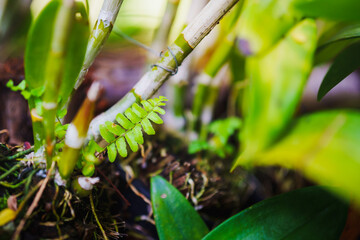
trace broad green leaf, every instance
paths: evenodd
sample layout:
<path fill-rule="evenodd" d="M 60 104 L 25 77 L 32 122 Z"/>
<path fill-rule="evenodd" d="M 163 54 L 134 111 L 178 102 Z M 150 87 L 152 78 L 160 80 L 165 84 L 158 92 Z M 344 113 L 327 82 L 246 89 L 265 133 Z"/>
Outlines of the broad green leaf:
<path fill-rule="evenodd" d="M 129 119 L 128 119 L 121 113 L 120 113 L 116 116 L 116 120 L 121 126 L 127 130 L 135 126 L 134 125 L 134 124 L 129 121 Z"/>
<path fill-rule="evenodd" d="M 151 200 L 154 213 L 155 223 L 160 240 L 181 240 L 200 239 L 208 233 L 208 230 L 205 224 L 199 215 L 180 192 L 163 178 L 159 176 L 151 177 Z"/>
<path fill-rule="evenodd" d="M 125 138 L 124 137 L 120 137 L 116 142 L 116 144 L 117 150 L 121 157 L 125 158 L 125 156 L 126 158 L 128 154 L 127 151 L 127 146 L 125 140 Z"/>
<path fill-rule="evenodd" d="M 320 187 L 308 187 L 274 197 L 263 201 L 248 208 L 227 220 L 210 232 L 203 240 L 235 239 L 242 240 L 260 240 L 264 239 L 271 240 L 276 240 L 280 239 L 285 240 L 303 240 L 307 239 L 326 240 L 338 240 L 342 232 L 346 221 L 347 213 L 347 206 Z"/>
<path fill-rule="evenodd" d="M 308 178 L 320 184 L 340 187 L 336 190 L 344 196 L 348 198 L 354 198 L 360 207 L 360 150 L 359 146 L 360 138 L 360 132 L 358 129 L 360 125 L 360 113 L 356 111 L 346 110 L 326 111 L 308 115 L 301 118 L 296 122 L 294 126 L 281 141 L 265 152 L 256 156 L 255 165 L 280 165 L 299 170 Z"/>
<path fill-rule="evenodd" d="M 53 28 L 56 15 L 59 4 L 59 0 L 54 0 L 47 5 L 32 25 L 28 37 L 25 56 L 25 77 L 30 89 L 37 89 L 43 87 L 45 80 L 45 68 L 50 48 L 51 40 L 54 29 Z M 70 33 L 66 51 L 65 64 L 63 71 L 63 75 L 60 88 L 59 96 L 62 101 L 62 105 L 66 102 L 72 91 L 83 63 L 89 34 L 88 17 L 83 9 L 78 9 L 77 16 L 74 15 L 75 20 Z M 77 4 L 78 7 L 84 8 L 83 4 Z"/>
<path fill-rule="evenodd" d="M 132 131 L 128 132 L 125 135 L 126 140 L 128 143 L 132 151 L 134 152 L 138 151 L 138 144 L 135 139 L 134 135 Z"/>
<path fill-rule="evenodd" d="M 84 4 L 78 2 L 77 5 L 78 8 L 77 11 L 74 24 L 71 30 L 69 37 L 68 47 L 67 47 L 63 79 L 61 85 L 59 96 L 62 100 L 62 105 L 65 104 L 73 91 L 78 75 L 82 67 L 86 51 L 88 41 L 90 33 L 88 17 L 85 8 Z"/>
<path fill-rule="evenodd" d="M 132 106 L 132 109 L 135 114 L 141 118 L 143 118 L 147 115 L 147 111 L 146 111 L 136 103 L 135 102 Z"/>
<path fill-rule="evenodd" d="M 342 21 L 360 21 L 359 8 L 360 10 L 360 1 L 354 0 L 305 0 L 307 1 L 301 0 L 295 0 L 293 4 L 294 10 L 298 12 L 307 17 L 315 17 L 326 18 L 331 20 Z"/>
<path fill-rule="evenodd" d="M 137 143 L 142 144 L 144 143 L 143 135 L 141 125 L 139 124 L 137 124 L 134 128 L 132 132 L 133 132 L 134 138 Z"/>
<path fill-rule="evenodd" d="M 113 144 L 108 145 L 107 149 L 108 157 L 110 162 L 114 162 L 116 158 L 117 154 L 117 151 L 115 143 L 111 143 Z"/>
<path fill-rule="evenodd" d="M 295 23 L 301 19 L 301 15 L 297 14 L 288 8 L 293 0 L 284 0 L 280 1 L 276 0 L 259 0 L 255 1 L 251 0 L 247 0 L 244 4 L 238 28 L 239 48 L 244 55 L 255 55 L 263 53 L 269 49 L 287 33 Z"/>
<path fill-rule="evenodd" d="M 348 47 L 337 56 L 334 61 L 323 80 L 319 89 L 318 94 L 318 100 L 320 100 L 333 88 L 345 78 L 353 72 L 360 67 L 360 42 L 357 42 Z"/>
<path fill-rule="evenodd" d="M 155 112 L 151 112 L 148 114 L 148 118 L 152 121 L 157 124 L 162 124 L 163 122 L 163 121 Z"/>
<path fill-rule="evenodd" d="M 142 120 L 141 123 L 142 126 L 145 132 L 149 135 L 154 135 L 155 133 L 155 131 L 152 126 L 150 122 L 147 118 L 146 118 Z"/>
<path fill-rule="evenodd" d="M 318 47 L 322 47 L 332 43 L 348 39 L 355 38 L 359 38 L 360 36 L 360 23 L 351 23 L 337 22 L 335 23 L 330 24 L 331 26 L 325 31 L 321 35 L 318 42 Z"/>
<path fill-rule="evenodd" d="M 252 155 L 270 146 L 281 135 L 288 125 L 294 113 L 299 102 L 305 85 L 312 67 L 312 61 L 316 45 L 316 22 L 310 19 L 305 19 L 293 27 L 285 37 L 266 54 L 258 57 L 253 57 L 248 59 L 246 69 L 249 83 L 244 92 L 244 126 L 241 134 L 242 146 L 243 150 L 235 165 L 250 163 Z"/>
<path fill-rule="evenodd" d="M 217 120 L 211 123 L 209 127 L 209 131 L 214 134 L 220 138 L 222 143 L 226 144 L 230 136 L 233 135 L 236 130 L 240 129 L 242 123 L 241 119 L 240 119 L 236 117 L 229 117 L 229 118 Z"/>
<path fill-rule="evenodd" d="M 59 0 L 55 0 L 50 2 L 42 11 L 40 14 L 32 24 L 29 32 L 25 54 L 25 78 L 28 85 L 30 89 L 34 89 L 43 86 L 45 79 L 44 80 L 46 62 L 50 48 L 51 41 L 53 30 L 54 23 L 56 15 L 59 5 Z"/>
<path fill-rule="evenodd" d="M 100 134 L 104 139 L 106 142 L 110 143 L 115 140 L 115 136 L 107 130 L 106 126 L 103 123 L 99 128 Z"/>
<path fill-rule="evenodd" d="M 126 131 L 118 125 L 110 121 L 106 121 L 105 124 L 107 129 L 113 134 L 119 136 L 121 135 Z"/>
<path fill-rule="evenodd" d="M 138 123 L 141 119 L 133 112 L 131 108 L 128 108 L 124 113 L 127 118 L 134 124 Z"/>

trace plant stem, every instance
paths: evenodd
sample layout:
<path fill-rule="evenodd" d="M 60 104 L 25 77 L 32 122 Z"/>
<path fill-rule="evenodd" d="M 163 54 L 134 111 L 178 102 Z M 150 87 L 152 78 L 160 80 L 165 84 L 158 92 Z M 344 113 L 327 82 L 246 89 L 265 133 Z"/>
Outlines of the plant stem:
<path fill-rule="evenodd" d="M 45 73 L 45 91 L 43 99 L 43 108 L 44 124 L 46 143 L 45 142 L 47 167 L 50 168 L 55 142 L 55 122 L 58 98 L 58 94 L 63 74 L 64 62 L 66 54 L 66 48 L 68 40 L 68 35 L 71 29 L 74 18 L 74 0 L 63 0 L 59 8 L 54 25 L 54 31 L 52 35 L 52 40 L 50 52 L 47 61 Z"/>
<path fill-rule="evenodd" d="M 90 37 L 87 48 L 83 65 L 75 85 L 75 90 L 79 87 L 83 81 L 88 71 L 94 60 L 101 50 L 104 44 L 108 38 L 111 32 L 119 11 L 122 4 L 124 0 L 104 0 L 103 4 L 96 22 Z"/>
<path fill-rule="evenodd" d="M 34 151 L 34 147 L 32 147 L 28 149 L 17 153 L 11 156 L 4 157 L 0 158 L 0 161 L 7 161 L 16 159 L 28 154 Z"/>
<path fill-rule="evenodd" d="M 215 1 L 210 1 L 194 20 L 188 25 L 175 41 L 163 55 L 157 64 L 171 69 L 176 69 L 176 61 L 180 65 L 183 61 L 201 41 L 218 23 L 221 19 L 239 0 L 217 0 Z M 153 66 L 151 70 L 146 73 L 139 81 L 130 92 L 126 94 L 123 98 L 108 110 L 97 117 L 91 122 L 88 134 L 88 139 L 93 138 L 98 141 L 100 139 L 99 126 L 107 121 L 114 121 L 118 113 L 123 112 L 134 103 L 142 99 L 147 99 L 153 96 L 162 85 L 163 85 L 172 73 L 157 66 Z M 172 54 L 175 56 L 176 60 L 174 58 Z"/>
<path fill-rule="evenodd" d="M 15 165 L 6 172 L 0 176 L 0 180 L 1 180 L 8 176 L 13 172 L 20 168 L 22 165 L 23 164 L 19 163 Z"/>
<path fill-rule="evenodd" d="M 91 192 L 89 198 L 90 200 L 91 208 L 96 221 L 100 229 L 105 240 L 108 240 L 108 237 L 107 237 L 105 232 L 98 218 L 96 213 L 94 204 L 92 194 Z"/>

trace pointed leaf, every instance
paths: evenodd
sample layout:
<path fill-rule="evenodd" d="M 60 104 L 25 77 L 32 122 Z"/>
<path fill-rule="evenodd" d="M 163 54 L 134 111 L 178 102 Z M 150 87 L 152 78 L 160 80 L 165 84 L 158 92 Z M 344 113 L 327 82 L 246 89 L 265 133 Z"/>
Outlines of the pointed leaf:
<path fill-rule="evenodd" d="M 303 15 L 307 17 L 318 17 L 341 21 L 360 21 L 359 8 L 360 10 L 360 1 L 354 0 L 306 0 L 307 1 L 301 0 L 294 0 L 294 9 Z"/>
<path fill-rule="evenodd" d="M 152 121 L 157 124 L 162 124 L 163 122 L 163 121 L 155 112 L 151 112 L 148 114 L 148 118 Z"/>
<path fill-rule="evenodd" d="M 125 156 L 126 158 L 128 154 L 127 151 L 127 146 L 125 140 L 125 138 L 124 137 L 120 137 L 116 142 L 116 144 L 117 150 L 121 157 L 125 158 Z"/>
<path fill-rule="evenodd" d="M 210 232 L 203 240 L 234 239 L 246 239 L 250 240 L 265 239 L 271 240 L 286 239 L 300 239 L 333 240 L 339 239 L 346 221 L 347 211 L 347 206 L 320 187 L 310 187 L 277 196 L 267 200 L 262 201 L 230 218 Z"/>
<path fill-rule="evenodd" d="M 125 112 L 125 116 L 134 124 L 138 123 L 141 119 L 133 112 L 131 108 L 128 108 Z"/>
<path fill-rule="evenodd" d="M 308 178 L 321 184 L 332 186 L 339 186 L 338 192 L 348 198 L 354 198 L 355 202 L 360 206 L 360 150 L 359 146 L 360 138 L 360 133 L 359 129 L 360 121 L 360 113 L 356 111 L 326 111 L 308 115 L 299 119 L 294 126 L 283 139 L 267 151 L 255 157 L 255 165 L 279 165 L 300 170 Z"/>
<path fill-rule="evenodd" d="M 318 100 L 320 100 L 333 88 L 358 68 L 360 67 L 360 42 L 358 42 L 353 44 L 348 47 L 337 56 L 334 61 L 323 80 L 319 89 L 318 94 Z"/>
<path fill-rule="evenodd" d="M 110 144 L 107 148 L 108 157 L 110 162 L 114 162 L 116 158 L 117 154 L 117 150 L 115 144 L 116 143 L 111 143 L 113 144 Z"/>
<path fill-rule="evenodd" d="M 142 101 L 141 102 L 141 103 L 146 111 L 148 111 L 148 112 L 152 110 L 153 108 L 153 107 L 148 101 L 144 100 Z"/>
<path fill-rule="evenodd" d="M 106 121 L 105 123 L 106 127 L 109 131 L 110 132 L 115 135 L 119 136 L 123 134 L 124 132 L 125 134 L 125 130 L 118 125 L 110 121 Z"/>
<path fill-rule="evenodd" d="M 128 119 L 121 113 L 119 113 L 116 117 L 116 121 L 124 128 L 127 130 L 133 127 L 135 125 L 128 120 L 130 119 Z"/>
<path fill-rule="evenodd" d="M 127 133 L 126 132 L 125 137 L 132 151 L 134 152 L 138 151 L 138 145 L 135 139 L 134 135 L 132 131 L 131 131 Z"/>
<path fill-rule="evenodd" d="M 141 126 L 140 124 L 137 124 L 134 128 L 132 132 L 133 132 L 135 140 L 137 143 L 142 144 L 144 143 L 143 135 L 142 131 Z"/>
<path fill-rule="evenodd" d="M 165 110 L 159 107 L 156 107 L 152 110 L 155 112 L 160 113 L 158 114 L 164 115 L 165 114 Z"/>
<path fill-rule="evenodd" d="M 147 111 L 146 111 L 136 103 L 135 103 L 132 105 L 132 109 L 133 111 L 138 117 L 143 118 L 147 115 Z"/>
<path fill-rule="evenodd" d="M 103 123 L 101 126 L 100 124 L 99 131 L 100 129 L 100 134 L 104 139 L 106 142 L 110 143 L 115 140 L 115 136 L 107 130 L 106 126 Z"/>
<path fill-rule="evenodd" d="M 180 192 L 163 178 L 159 176 L 151 177 L 151 199 L 156 226 L 160 240 L 165 240 L 170 239 L 179 240 L 200 239 L 208 233 L 208 230 L 205 224 L 199 215 Z"/>
<path fill-rule="evenodd" d="M 150 122 L 147 118 L 146 118 L 142 120 L 141 123 L 142 126 L 145 132 L 149 135 L 154 135 L 155 133 L 155 131 L 152 126 Z"/>

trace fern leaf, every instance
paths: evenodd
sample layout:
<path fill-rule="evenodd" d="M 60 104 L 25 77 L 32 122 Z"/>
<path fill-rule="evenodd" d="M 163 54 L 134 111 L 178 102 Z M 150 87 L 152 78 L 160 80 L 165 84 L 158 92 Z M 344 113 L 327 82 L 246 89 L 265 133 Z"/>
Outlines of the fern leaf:
<path fill-rule="evenodd" d="M 149 135 L 153 135 L 155 134 L 155 130 L 153 129 L 152 125 L 148 119 L 146 118 L 142 120 L 141 123 L 142 126 L 145 132 Z"/>
<path fill-rule="evenodd" d="M 124 132 L 125 134 L 125 130 L 121 127 L 119 125 L 112 123 L 114 122 L 109 121 L 105 122 L 105 124 L 106 127 L 109 131 L 110 132 L 115 135 L 119 136 L 123 134 Z"/>
<path fill-rule="evenodd" d="M 108 131 L 105 125 L 100 125 L 100 130 L 99 128 L 101 136 L 103 137 L 106 142 L 111 143 L 115 138 L 115 137 L 112 133 Z"/>
<path fill-rule="evenodd" d="M 135 138 L 133 132 L 134 131 L 130 131 L 125 134 L 125 138 L 130 147 L 133 152 L 134 152 L 138 151 L 138 144 L 135 140 Z"/>
<path fill-rule="evenodd" d="M 127 157 L 128 153 L 127 152 L 127 148 L 126 143 L 124 137 L 120 137 L 116 142 L 116 144 L 117 150 L 121 157 Z"/>
<path fill-rule="evenodd" d="M 141 119 L 141 118 L 136 115 L 131 108 L 127 109 L 125 112 L 125 116 L 134 124 L 138 123 Z"/>
<path fill-rule="evenodd" d="M 107 149 L 108 153 L 108 157 L 110 162 L 114 162 L 116 158 L 117 154 L 117 150 L 115 144 L 116 143 L 111 143 L 113 144 L 108 145 Z"/>
<path fill-rule="evenodd" d="M 137 124 L 134 128 L 133 130 L 135 139 L 136 142 L 140 144 L 143 144 L 144 142 L 142 131 L 141 126 L 140 124 Z"/>
<path fill-rule="evenodd" d="M 116 120 L 121 126 L 127 130 L 132 128 L 133 126 L 134 128 L 134 124 L 121 113 L 119 113 L 118 115 L 117 113 Z"/>
<path fill-rule="evenodd" d="M 139 104 L 135 103 L 122 114 L 122 113 L 117 114 L 116 119 L 117 124 L 109 121 L 99 127 L 101 135 L 109 144 L 106 148 L 108 151 L 109 162 L 115 161 L 117 153 L 122 157 L 127 157 L 128 153 L 127 146 L 128 145 L 133 152 L 137 152 L 139 148 L 138 144 L 143 144 L 144 140 L 143 136 L 142 129 L 149 135 L 154 135 L 155 131 L 150 120 L 157 124 L 162 124 L 163 121 L 158 114 L 165 115 L 165 111 L 160 107 L 165 105 L 166 98 L 164 97 L 157 98 L 141 101 L 141 107 Z"/>
<path fill-rule="evenodd" d="M 153 122 L 157 124 L 162 124 L 163 122 L 163 120 L 154 112 L 150 112 L 148 115 L 148 119 L 149 119 Z"/>

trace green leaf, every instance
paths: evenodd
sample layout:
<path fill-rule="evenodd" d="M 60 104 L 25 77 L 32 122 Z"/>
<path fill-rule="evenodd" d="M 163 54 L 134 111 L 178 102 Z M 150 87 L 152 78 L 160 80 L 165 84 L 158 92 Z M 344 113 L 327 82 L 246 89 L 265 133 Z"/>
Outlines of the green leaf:
<path fill-rule="evenodd" d="M 318 100 L 320 100 L 333 88 L 345 78 L 357 69 L 360 65 L 360 41 L 348 47 L 337 56 L 334 61 L 323 80 L 319 89 L 318 94 Z"/>
<path fill-rule="evenodd" d="M 193 154 L 204 150 L 208 150 L 210 146 L 207 141 L 199 140 L 193 140 L 195 141 L 191 141 L 188 148 L 188 152 L 189 154 Z"/>
<path fill-rule="evenodd" d="M 158 113 L 162 115 L 166 114 L 165 113 L 165 110 L 159 107 L 154 107 L 153 111 Z"/>
<path fill-rule="evenodd" d="M 54 23 L 59 5 L 59 0 L 53 0 L 43 10 L 33 24 L 30 30 L 27 43 L 25 57 L 25 75 L 26 81 L 29 86 L 30 90 L 39 88 L 44 86 L 45 78 L 45 68 L 49 52 L 51 47 L 50 45 L 53 32 Z M 70 33 L 66 51 L 65 62 L 61 84 L 59 91 L 59 98 L 61 101 L 60 107 L 66 102 L 71 94 L 84 60 L 88 39 L 90 33 L 88 23 L 88 17 L 84 9 L 84 5 L 79 3 L 76 15 L 75 20 Z"/>
<path fill-rule="evenodd" d="M 308 178 L 320 184 L 339 187 L 337 192 L 348 198 L 354 198 L 355 202 L 360 206 L 360 150 L 359 146 L 360 138 L 360 131 L 358 130 L 360 123 L 360 113 L 356 111 L 342 111 L 339 110 L 335 111 L 326 111 L 308 115 L 299 119 L 283 139 L 267 151 L 255 157 L 254 165 L 280 165 L 299 170 Z"/>
<path fill-rule="evenodd" d="M 141 118 L 143 118 L 147 115 L 147 111 L 146 111 L 136 103 L 135 102 L 132 106 L 132 109 L 135 114 Z"/>
<path fill-rule="evenodd" d="M 347 213 L 347 206 L 326 191 L 319 187 L 308 187 L 268 199 L 256 204 L 225 221 L 209 233 L 203 240 L 234 239 L 239 239 L 255 240 L 262 239 L 273 240 L 284 239 L 292 240 L 299 239 L 334 240 L 339 239 L 346 221 Z"/>
<path fill-rule="evenodd" d="M 138 145 L 135 139 L 134 135 L 132 131 L 128 132 L 125 135 L 125 137 L 132 151 L 134 152 L 138 151 Z"/>
<path fill-rule="evenodd" d="M 125 139 L 124 137 L 120 137 L 116 142 L 116 144 L 117 150 L 121 157 L 125 158 L 125 156 L 126 158 L 128 154 L 127 152 L 127 148 L 126 144 Z"/>
<path fill-rule="evenodd" d="M 148 112 L 152 110 L 153 108 L 153 107 L 148 101 L 144 100 L 142 101 L 141 102 L 141 103 L 146 111 Z"/>
<path fill-rule="evenodd" d="M 120 113 L 116 116 L 116 120 L 121 126 L 127 130 L 135 126 L 134 125 L 134 124 L 129 121 L 129 119 L 128 119 L 121 113 Z"/>
<path fill-rule="evenodd" d="M 103 123 L 101 126 L 100 124 L 99 131 L 100 129 L 100 134 L 104 139 L 106 142 L 110 143 L 114 141 L 115 140 L 115 136 L 107 130 L 106 126 Z"/>
<path fill-rule="evenodd" d="M 54 1 L 50 1 L 48 5 L 44 8 L 40 14 L 32 24 L 29 33 L 27 40 L 27 44 L 25 54 L 25 78 L 28 85 L 30 89 L 34 89 L 39 87 L 44 86 L 44 82 L 45 68 L 47 58 L 49 53 L 54 24 L 55 19 L 59 5 L 59 1 L 55 0 Z"/>
<path fill-rule="evenodd" d="M 91 177 L 94 174 L 95 170 L 95 165 L 92 163 L 86 163 L 86 165 L 84 166 L 82 170 L 82 174 L 87 177 Z"/>
<path fill-rule="evenodd" d="M 84 4 L 79 2 L 77 5 L 77 11 L 75 21 L 70 33 L 65 62 L 63 79 L 61 85 L 59 96 L 63 101 L 60 107 L 65 104 L 73 91 L 76 81 L 82 67 L 86 51 L 88 41 L 90 33 L 88 17 L 85 8 Z"/>
<path fill-rule="evenodd" d="M 138 124 L 134 127 L 133 131 L 134 137 L 136 142 L 140 144 L 143 144 L 144 142 L 142 131 L 141 125 L 139 124 Z"/>
<path fill-rule="evenodd" d="M 123 134 L 124 132 L 125 134 L 125 130 L 118 125 L 110 121 L 106 121 L 105 123 L 106 127 L 109 131 L 110 132 L 115 135 L 119 136 Z"/>
<path fill-rule="evenodd" d="M 117 154 L 117 151 L 115 143 L 111 143 L 113 144 L 108 145 L 107 149 L 108 157 L 110 162 L 114 162 L 116 158 Z"/>
<path fill-rule="evenodd" d="M 155 222 L 159 237 L 160 240 L 169 240 L 167 239 L 179 240 L 200 239 L 208 233 L 208 230 L 205 224 L 199 215 L 180 192 L 163 178 L 159 176 L 151 177 L 151 200 L 154 213 Z"/>
<path fill-rule="evenodd" d="M 230 136 L 234 134 L 236 130 L 240 129 L 242 122 L 240 118 L 234 117 L 228 117 L 230 118 L 215 120 L 217 121 L 212 122 L 209 127 L 209 131 L 219 137 L 222 143 L 222 144 L 226 144 Z"/>
<path fill-rule="evenodd" d="M 133 112 L 131 108 L 128 108 L 124 113 L 127 118 L 134 124 L 138 123 L 141 119 Z"/>
<path fill-rule="evenodd" d="M 242 153 L 234 165 L 250 163 L 253 155 L 265 149 L 270 146 L 277 140 L 287 127 L 291 120 L 301 98 L 302 93 L 312 67 L 312 62 L 316 44 L 316 24 L 314 20 L 309 19 L 305 19 L 293 27 L 281 41 L 270 50 L 267 54 L 247 59 L 246 68 L 249 83 L 245 89 L 243 102 L 244 120 L 244 124 L 241 134 L 242 146 Z"/>
<path fill-rule="evenodd" d="M 147 118 L 146 118 L 142 120 L 141 123 L 142 126 L 145 132 L 149 135 L 154 135 L 155 133 L 155 131 L 152 126 L 150 122 Z"/>
<path fill-rule="evenodd" d="M 162 124 L 163 122 L 163 121 L 155 112 L 151 112 L 148 114 L 148 118 L 152 121 L 157 124 Z"/>
<path fill-rule="evenodd" d="M 303 15 L 307 17 L 315 17 L 326 18 L 331 20 L 342 21 L 360 21 L 359 8 L 360 10 L 360 1 L 354 0 L 305 0 L 307 1 L 301 0 L 295 0 L 293 5 L 294 9 Z"/>

